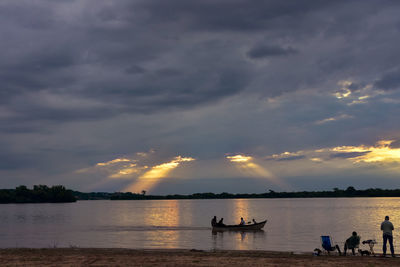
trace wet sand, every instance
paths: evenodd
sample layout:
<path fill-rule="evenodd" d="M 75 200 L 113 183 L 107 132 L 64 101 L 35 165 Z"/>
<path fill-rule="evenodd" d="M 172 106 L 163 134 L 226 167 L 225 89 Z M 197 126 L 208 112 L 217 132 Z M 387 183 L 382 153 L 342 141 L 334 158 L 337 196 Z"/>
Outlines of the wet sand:
<path fill-rule="evenodd" d="M 1 266 L 238 266 L 242 267 L 249 266 L 352 266 L 400 266 L 400 258 L 386 258 L 367 256 L 314 256 L 310 254 L 295 254 L 283 252 L 253 251 L 216 251 L 178 250 L 149 250 L 115 249 L 73 248 L 51 248 L 47 249 L 0 249 L 0 262 Z"/>

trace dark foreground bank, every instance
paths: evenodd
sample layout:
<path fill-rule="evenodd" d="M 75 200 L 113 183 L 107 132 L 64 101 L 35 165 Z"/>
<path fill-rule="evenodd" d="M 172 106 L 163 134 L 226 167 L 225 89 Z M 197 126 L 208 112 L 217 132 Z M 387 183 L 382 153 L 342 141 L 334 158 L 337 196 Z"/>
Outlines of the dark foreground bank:
<path fill-rule="evenodd" d="M 294 255 L 290 253 L 280 252 L 254 251 L 217 251 L 213 252 L 182 250 L 143 250 L 121 249 L 63 248 L 55 248 L 53 249 L 0 249 L 0 261 L 2 266 L 116 266 L 241 266 L 345 266 L 400 266 L 400 258 L 360 257 L 362 256 L 313 256 L 309 254 Z"/>

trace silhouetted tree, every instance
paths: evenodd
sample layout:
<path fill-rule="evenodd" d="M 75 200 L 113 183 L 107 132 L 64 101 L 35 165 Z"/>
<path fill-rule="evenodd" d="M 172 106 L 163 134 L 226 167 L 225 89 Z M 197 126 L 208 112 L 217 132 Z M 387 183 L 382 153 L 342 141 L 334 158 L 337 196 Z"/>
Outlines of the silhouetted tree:
<path fill-rule="evenodd" d="M 0 190 L 0 203 L 27 203 L 60 202 L 75 202 L 76 199 L 71 190 L 67 190 L 64 186 L 54 186 L 50 188 L 44 185 L 35 185 L 32 190 L 28 189 L 26 186 L 22 185 L 15 188 L 15 190 L 10 189 Z"/>

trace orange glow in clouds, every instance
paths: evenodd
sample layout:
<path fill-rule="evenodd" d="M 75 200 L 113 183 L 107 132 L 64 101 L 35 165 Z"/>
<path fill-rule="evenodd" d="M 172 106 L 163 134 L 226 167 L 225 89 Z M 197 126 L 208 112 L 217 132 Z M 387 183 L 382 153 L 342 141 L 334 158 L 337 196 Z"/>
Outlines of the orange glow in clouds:
<path fill-rule="evenodd" d="M 116 163 L 125 162 L 129 162 L 132 160 L 125 158 L 118 158 L 107 162 L 99 163 L 95 164 L 98 166 L 106 166 L 111 165 Z"/>
<path fill-rule="evenodd" d="M 130 185 L 123 189 L 123 191 L 140 192 L 143 190 L 149 191 L 161 180 L 159 179 L 167 178 L 170 173 L 181 165 L 181 164 L 195 160 L 195 158 L 178 156 L 173 158 L 171 161 L 162 163 L 157 165 L 152 165 L 151 162 L 155 162 L 149 157 L 155 152 L 152 150 L 147 153 L 142 152 L 136 153 L 136 157 L 130 158 L 118 158 L 105 162 L 98 163 L 91 167 L 76 170 L 76 173 L 82 173 L 104 175 L 110 179 L 129 179 L 133 181 Z M 105 179 L 99 183 L 106 183 Z"/>
<path fill-rule="evenodd" d="M 339 161 L 337 160 L 349 161 L 355 163 L 366 163 L 370 164 L 381 163 L 400 163 L 400 148 L 392 147 L 392 144 L 397 140 L 381 140 L 372 146 L 365 145 L 351 146 L 341 146 L 304 151 L 292 152 L 286 152 L 279 154 L 275 154 L 266 158 L 279 160 L 294 156 L 299 156 L 300 158 L 306 158 L 311 161 L 320 163 L 332 160 Z M 335 157 L 336 154 L 343 154 L 343 159 L 341 156 Z"/>
<path fill-rule="evenodd" d="M 247 162 L 251 160 L 253 158 L 249 156 L 238 155 L 234 155 L 236 156 L 227 156 L 226 158 L 230 160 L 232 162 Z"/>
<path fill-rule="evenodd" d="M 349 159 L 355 162 L 365 162 L 369 163 L 380 162 L 400 162 L 400 148 L 391 148 L 390 146 L 395 140 L 382 140 L 377 142 L 376 146 L 363 146 L 365 145 L 357 146 L 343 146 L 332 148 L 332 151 L 349 153 L 350 152 L 365 152 L 365 154 Z"/>

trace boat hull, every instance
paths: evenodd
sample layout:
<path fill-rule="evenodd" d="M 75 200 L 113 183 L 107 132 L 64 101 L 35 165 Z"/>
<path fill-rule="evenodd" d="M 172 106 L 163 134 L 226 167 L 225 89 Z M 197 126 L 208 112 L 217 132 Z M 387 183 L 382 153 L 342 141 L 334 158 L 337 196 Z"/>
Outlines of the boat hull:
<path fill-rule="evenodd" d="M 265 225 L 267 221 L 266 219 L 265 221 L 254 224 L 246 225 L 232 225 L 218 226 L 214 226 L 212 227 L 212 231 L 254 231 L 261 230 Z"/>

